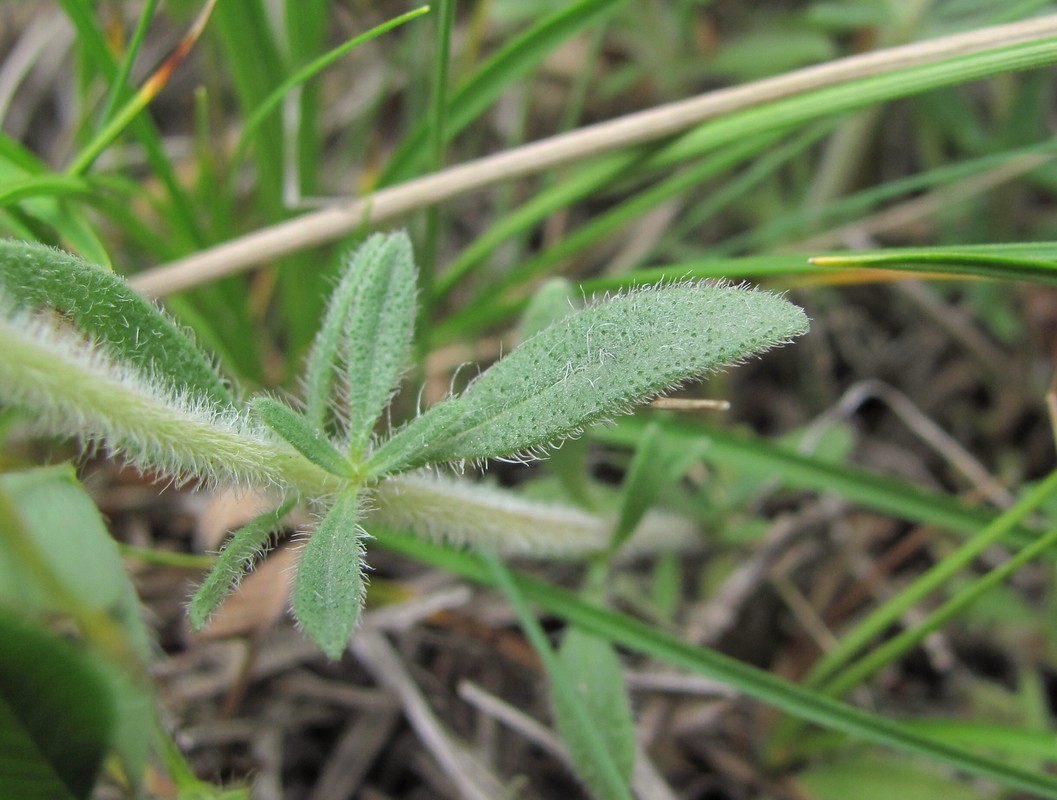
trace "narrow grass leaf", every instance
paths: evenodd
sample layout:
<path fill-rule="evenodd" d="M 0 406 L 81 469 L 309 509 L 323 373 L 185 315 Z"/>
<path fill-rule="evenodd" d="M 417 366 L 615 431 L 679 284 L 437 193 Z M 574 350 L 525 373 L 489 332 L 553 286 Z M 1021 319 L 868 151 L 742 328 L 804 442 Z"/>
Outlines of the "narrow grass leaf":
<path fill-rule="evenodd" d="M 258 397 L 252 401 L 251 406 L 260 419 L 274 432 L 280 436 L 311 462 L 334 475 L 349 478 L 355 476 L 355 470 L 351 463 L 334 447 L 322 431 L 314 427 L 300 414 L 285 404 L 270 397 Z"/>
<path fill-rule="evenodd" d="M 926 251 L 883 254 L 851 254 L 810 258 L 810 264 L 822 267 L 835 268 L 867 268 L 958 277 L 971 277 L 1002 281 L 1021 281 L 1057 286 L 1057 261 L 964 252 L 948 252 L 934 253 Z"/>
<path fill-rule="evenodd" d="M 430 6 L 422 6 L 378 25 L 336 47 L 311 61 L 288 76 L 259 103 L 243 124 L 239 138 L 230 161 L 229 170 L 233 177 L 247 145 L 262 123 L 279 105 L 285 96 L 296 87 L 310 80 L 356 47 L 392 29 L 428 12 Z"/>
<path fill-rule="evenodd" d="M 787 341 L 807 330 L 808 322 L 802 310 L 776 295 L 738 288 L 690 283 L 646 288 L 596 304 L 557 323 L 524 342 L 473 382 L 458 400 L 465 411 L 460 426 L 428 444 L 415 464 L 518 456 L 579 434 L 585 425 L 624 412 L 639 403 L 678 387 L 682 383 Z M 432 409 L 407 427 L 431 424 Z"/>
<path fill-rule="evenodd" d="M 836 700 L 820 692 L 795 685 L 765 671 L 709 649 L 697 647 L 657 628 L 627 615 L 592 606 L 567 591 L 521 574 L 511 574 L 509 579 L 523 598 L 591 633 L 638 652 L 722 682 L 755 699 L 827 728 L 943 763 L 969 774 L 995 780 L 1004 786 L 1024 791 L 1034 796 L 1057 798 L 1057 777 L 1018 766 L 954 744 L 947 740 L 927 736 L 896 720 Z M 455 573 L 478 583 L 507 587 L 499 582 L 494 562 L 468 552 L 427 542 L 420 538 L 376 531 L 376 542 L 383 547 Z"/>
<path fill-rule="evenodd" d="M 797 453 L 790 448 L 744 432 L 715 428 L 676 419 L 662 419 L 660 424 L 672 434 L 700 438 L 702 446 L 698 453 L 707 462 L 721 467 L 742 469 L 777 480 L 785 487 L 834 493 L 866 507 L 919 523 L 930 524 L 963 534 L 972 533 L 995 520 L 997 514 L 987 509 L 974 507 L 941 492 L 934 491 L 849 464 L 834 464 L 822 459 Z M 593 429 L 592 438 L 611 444 L 634 446 L 638 441 L 646 422 L 637 418 L 621 419 L 615 425 Z M 1028 541 L 1035 538 L 1036 533 L 1020 524 L 1009 529 L 1011 541 Z"/>
<path fill-rule="evenodd" d="M 4 241 L 0 243 L 0 297 L 6 305 L 32 310 L 53 309 L 68 317 L 79 330 L 107 349 L 114 358 L 137 368 L 153 379 L 167 384 L 173 391 L 206 398 L 219 406 L 232 408 L 233 400 L 222 379 L 190 338 L 153 305 L 144 299 L 115 274 L 64 252 L 35 243 Z"/>
<path fill-rule="evenodd" d="M 611 643 L 574 627 L 566 631 L 558 652 L 558 658 L 602 740 L 616 770 L 626 784 L 630 783 L 635 754 L 635 729 L 620 661 Z M 596 766 L 590 752 L 581 738 L 570 710 L 554 693 L 551 698 L 556 724 L 579 775 L 597 796 L 603 796 L 604 780 L 596 771 Z"/>
<path fill-rule="evenodd" d="M 359 499 L 356 489 L 348 489 L 339 494 L 335 503 L 305 544 L 301 552 L 293 592 L 293 611 L 298 622 L 308 636 L 334 661 L 340 658 L 358 621 L 364 600 L 366 585 L 363 560 L 363 540 L 367 536 L 359 524 Z"/>
<path fill-rule="evenodd" d="M 868 643 L 882 634 L 909 609 L 941 587 L 949 584 L 956 575 L 1057 492 L 1057 471 L 1053 473 L 1029 491 L 1014 505 L 870 614 L 850 631 L 816 663 L 804 680 L 811 686 L 822 686 L 831 694 L 843 693 L 902 655 L 927 635 L 1003 580 L 1024 564 L 1051 548 L 1057 540 L 1057 529 L 1053 529 L 1034 539 L 1008 560 L 972 582 L 914 626 L 876 648 L 831 681 L 825 682 Z"/>
<path fill-rule="evenodd" d="M 580 0 L 561 7 L 552 14 L 541 18 L 525 31 L 507 41 L 452 93 L 447 114 L 446 138 L 450 139 L 482 113 L 513 83 L 526 75 L 541 61 L 547 57 L 565 40 L 574 36 L 612 11 L 625 0 Z M 427 151 L 426 145 L 430 130 L 424 119 L 404 139 L 391 158 L 380 180 L 380 184 L 387 185 L 412 177 Z"/>
<path fill-rule="evenodd" d="M 516 612 L 520 625 L 546 669 L 552 695 L 552 704 L 555 709 L 561 709 L 562 733 L 581 778 L 585 780 L 595 796 L 601 800 L 631 800 L 627 779 L 614 758 L 599 720 L 591 714 L 591 710 L 569 674 L 563 662 L 553 650 L 544 631 L 530 610 L 524 594 L 510 571 L 494 554 L 481 555 L 481 562 L 486 568 L 491 580 L 507 597 Z"/>
<path fill-rule="evenodd" d="M 188 607 L 188 614 L 192 627 L 196 630 L 200 629 L 228 594 L 236 587 L 255 560 L 263 552 L 284 518 L 295 504 L 291 499 L 276 508 L 256 517 L 236 532 L 224 547 L 202 585 L 198 589 Z"/>

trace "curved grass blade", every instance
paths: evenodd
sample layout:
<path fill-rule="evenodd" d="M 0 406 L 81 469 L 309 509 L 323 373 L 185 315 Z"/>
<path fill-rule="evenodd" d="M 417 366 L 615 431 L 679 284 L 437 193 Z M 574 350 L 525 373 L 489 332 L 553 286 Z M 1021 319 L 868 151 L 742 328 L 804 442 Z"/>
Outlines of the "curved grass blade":
<path fill-rule="evenodd" d="M 336 47 L 297 70 L 266 96 L 257 106 L 245 122 L 230 160 L 229 173 L 234 176 L 241 158 L 253 135 L 270 113 L 276 109 L 288 93 L 299 85 L 309 80 L 356 47 L 428 12 L 430 6 L 422 6 L 378 25 Z"/>
<path fill-rule="evenodd" d="M 834 493 L 863 506 L 904 519 L 937 526 L 962 534 L 973 533 L 995 520 L 998 515 L 987 509 L 974 507 L 945 494 L 848 464 L 838 464 L 800 454 L 759 437 L 740 432 L 692 424 L 685 420 L 660 420 L 662 426 L 674 435 L 698 438 L 703 445 L 698 452 L 703 459 L 718 466 L 742 469 L 777 480 L 785 487 Z M 633 446 L 639 441 L 646 421 L 636 418 L 621 419 L 616 425 L 592 429 L 592 438 L 610 444 Z M 1011 541 L 1026 542 L 1036 537 L 1037 533 L 1022 525 L 1015 525 L 1009 532 Z"/>

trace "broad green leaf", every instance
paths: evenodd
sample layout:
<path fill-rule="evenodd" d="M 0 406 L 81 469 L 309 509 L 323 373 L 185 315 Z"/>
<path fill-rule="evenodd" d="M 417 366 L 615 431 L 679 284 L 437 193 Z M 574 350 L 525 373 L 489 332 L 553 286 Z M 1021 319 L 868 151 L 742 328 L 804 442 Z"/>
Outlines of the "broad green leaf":
<path fill-rule="evenodd" d="M 90 497 L 77 483 L 71 466 L 65 465 L 0 476 L 0 605 L 27 613 L 89 621 L 81 633 L 106 651 L 107 665 L 101 674 L 109 684 L 117 715 L 114 744 L 132 781 L 138 781 L 147 757 L 153 711 L 145 668 L 150 656 L 150 636 L 143 621 L 138 599 L 115 545 Z"/>
<path fill-rule="evenodd" d="M 66 589 L 66 597 L 57 597 L 34 569 L 27 569 L 22 550 L 9 538 L 17 533 L 6 529 L 2 531 L 4 543 L 0 548 L 0 602 L 35 613 L 66 614 L 71 601 L 97 611 L 106 611 L 117 607 L 125 595 L 133 591 L 115 543 L 105 529 L 95 504 L 78 485 L 71 465 L 53 467 L 0 475 L 0 491 L 10 500 L 17 511 L 22 528 L 35 552 L 43 559 L 42 567 Z"/>
<path fill-rule="evenodd" d="M 602 738 L 608 752 L 625 783 L 629 783 L 634 764 L 635 748 L 635 729 L 620 662 L 611 643 L 573 627 L 565 633 L 559 651 L 559 659 Z M 594 762 L 590 754 L 586 752 L 567 708 L 556 695 L 551 698 L 558 730 L 580 777 L 597 796 L 603 796 L 598 778 L 594 773 Z"/>
<path fill-rule="evenodd" d="M 280 436 L 311 462 L 335 475 L 343 477 L 352 477 L 355 471 L 353 467 L 331 443 L 320 429 L 314 427 L 300 414 L 283 403 L 268 397 L 258 397 L 253 400 L 251 404 L 254 411 L 269 428 Z"/>
<path fill-rule="evenodd" d="M 328 411 L 339 401 L 335 391 L 335 379 L 340 375 L 350 455 L 358 459 L 368 442 L 375 423 L 390 399 L 406 366 L 414 329 L 416 274 L 410 240 L 403 232 L 385 235 L 376 234 L 368 238 L 352 256 L 343 278 L 335 290 L 310 355 L 305 378 L 307 419 L 315 428 L 325 429 Z"/>
<path fill-rule="evenodd" d="M 359 499 L 356 489 L 350 489 L 339 494 L 335 503 L 301 551 L 293 593 L 293 609 L 295 617 L 306 633 L 331 660 L 340 658 L 358 621 L 366 590 L 366 581 L 363 571 L 363 540 L 367 535 L 359 525 Z"/>
<path fill-rule="evenodd" d="M 113 697 L 96 661 L 70 643 L 8 610 L 0 610 L 0 797 L 22 800 L 71 800 L 88 798 L 114 733 L 115 713 Z"/>
<path fill-rule="evenodd" d="M 285 516 L 294 505 L 294 501 L 287 501 L 278 508 L 256 517 L 236 532 L 221 552 L 206 579 L 196 592 L 188 608 L 188 616 L 193 627 L 197 630 L 203 626 L 208 618 L 227 595 L 239 582 L 255 560 L 264 550 Z"/>
<path fill-rule="evenodd" d="M 105 347 L 114 358 L 134 366 L 153 379 L 163 382 L 178 393 L 204 397 L 220 406 L 231 407 L 232 398 L 222 379 L 188 336 L 174 325 L 159 309 L 142 298 L 115 274 L 64 252 L 37 244 L 13 241 L 0 241 L 0 298 L 5 306 L 34 309 L 53 309 L 68 317 L 79 330 Z"/>
<path fill-rule="evenodd" d="M 807 330 L 808 322 L 802 310 L 776 295 L 747 289 L 690 283 L 645 288 L 596 304 L 553 325 L 523 343 L 474 381 L 457 400 L 464 411 L 459 426 L 432 440 L 410 465 L 503 457 L 518 457 L 582 432 L 583 426 L 619 413 L 695 378 L 785 342 Z M 400 435 L 417 435 L 419 426 L 433 425 L 433 408 L 405 428 Z"/>

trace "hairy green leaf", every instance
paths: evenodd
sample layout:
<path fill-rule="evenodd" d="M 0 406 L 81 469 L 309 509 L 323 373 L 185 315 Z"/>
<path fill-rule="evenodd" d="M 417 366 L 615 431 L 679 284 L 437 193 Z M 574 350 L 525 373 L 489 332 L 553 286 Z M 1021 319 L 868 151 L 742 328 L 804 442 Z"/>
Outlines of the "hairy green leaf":
<path fill-rule="evenodd" d="M 414 329 L 416 273 L 410 241 L 405 232 L 370 236 L 351 257 L 344 276 L 335 290 L 310 355 L 305 376 L 307 420 L 322 431 L 327 423 L 328 408 L 336 406 L 335 381 L 340 376 L 350 454 L 359 458 L 369 440 L 375 422 L 385 408 L 406 366 Z"/>
<path fill-rule="evenodd" d="M 236 532 L 220 553 L 215 564 L 203 583 L 196 592 L 188 608 L 189 621 L 195 630 L 200 629 L 219 604 L 240 581 L 255 559 L 265 548 L 285 516 L 296 503 L 289 499 L 278 508 L 259 515 Z"/>
<path fill-rule="evenodd" d="M 219 406 L 232 407 L 231 395 L 221 378 L 191 339 L 156 307 L 144 299 L 115 274 L 62 251 L 34 243 L 0 240 L 0 298 L 5 305 L 32 310 L 52 309 L 66 316 L 81 332 L 102 345 L 111 355 L 178 393 L 204 398 Z"/>
<path fill-rule="evenodd" d="M 359 458 L 370 438 L 374 424 L 386 407 L 406 367 L 414 332 L 415 316 L 416 271 L 410 241 L 404 232 L 371 237 L 365 246 L 374 245 L 365 258 L 366 263 L 361 273 L 360 286 L 348 315 L 345 327 L 346 347 L 345 396 L 349 454 Z"/>
<path fill-rule="evenodd" d="M 463 412 L 457 426 L 451 426 L 446 436 L 435 436 L 409 465 L 517 456 L 578 434 L 585 425 L 625 411 L 688 380 L 742 360 L 805 332 L 809 324 L 802 310 L 774 294 L 733 287 L 688 283 L 645 288 L 595 304 L 549 327 L 526 341 L 473 382 L 458 400 Z M 417 435 L 419 426 L 434 426 L 435 406 L 403 430 L 402 435 Z"/>
<path fill-rule="evenodd" d="M 137 466 L 161 472 L 180 481 L 191 476 L 246 485 L 286 484 L 306 494 L 323 493 L 334 490 L 335 478 L 306 459 L 286 443 L 276 440 L 234 408 L 221 408 L 200 396 L 175 395 L 171 388 L 150 380 L 139 369 L 115 358 L 50 315 L 4 314 L 0 312 L 0 403 L 34 409 L 33 426 L 53 434 L 99 440 Z"/>
<path fill-rule="evenodd" d="M 334 505 L 308 540 L 301 553 L 293 593 L 293 609 L 296 619 L 310 638 L 315 641 L 330 659 L 339 659 L 359 618 L 365 595 L 366 581 L 363 572 L 363 539 L 367 536 L 358 523 L 360 511 L 357 490 L 351 488 L 339 494 Z"/>
<path fill-rule="evenodd" d="M 256 397 L 251 404 L 253 409 L 264 423 L 310 461 L 328 472 L 341 477 L 352 477 L 355 473 L 353 466 L 330 442 L 322 431 L 312 426 L 305 417 L 281 402 L 269 397 Z"/>
<path fill-rule="evenodd" d="M 450 398 L 433 406 L 427 412 L 399 430 L 382 443 L 360 467 L 362 475 L 373 477 L 406 470 L 421 465 L 421 454 L 428 450 L 432 442 L 444 438 L 452 429 L 458 429 L 466 412 L 459 398 Z"/>

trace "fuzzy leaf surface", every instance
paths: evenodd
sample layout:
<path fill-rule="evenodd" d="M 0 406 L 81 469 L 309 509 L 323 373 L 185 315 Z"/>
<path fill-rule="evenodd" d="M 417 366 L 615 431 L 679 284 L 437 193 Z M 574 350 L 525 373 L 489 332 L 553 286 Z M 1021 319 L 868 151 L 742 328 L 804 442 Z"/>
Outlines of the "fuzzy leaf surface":
<path fill-rule="evenodd" d="M 30 310 L 53 309 L 64 315 L 82 332 L 105 347 L 113 358 L 135 367 L 153 380 L 163 382 L 176 392 L 204 398 L 221 407 L 233 407 L 232 397 L 220 376 L 192 340 L 155 306 L 144 299 L 115 274 L 62 251 L 34 243 L 0 240 L 0 296 L 6 305 Z"/>
<path fill-rule="evenodd" d="M 802 309 L 771 293 L 732 287 L 689 283 L 651 287 L 597 303 L 550 326 L 523 343 L 479 377 L 456 400 L 463 412 L 442 436 L 434 436 L 408 467 L 440 462 L 517 456 L 578 434 L 585 425 L 629 410 L 635 405 L 680 386 L 683 382 L 738 362 L 806 332 L 809 323 Z M 418 427 L 434 426 L 433 418 L 445 404 L 438 404 L 407 426 L 399 435 L 415 435 Z"/>
<path fill-rule="evenodd" d="M 258 555 L 263 552 L 285 516 L 296 503 L 289 499 L 278 508 L 259 515 L 237 531 L 224 547 L 207 577 L 195 594 L 188 608 L 188 616 L 193 628 L 198 631 L 217 607 L 240 581 Z"/>
<path fill-rule="evenodd" d="M 357 623 L 364 600 L 366 583 L 363 573 L 363 540 L 367 535 L 358 524 L 359 514 L 358 492 L 354 489 L 349 489 L 338 495 L 336 502 L 306 543 L 301 553 L 293 593 L 293 611 L 298 622 L 310 638 L 315 641 L 329 658 L 336 660 L 340 658 Z"/>
<path fill-rule="evenodd" d="M 311 462 L 332 474 L 343 477 L 351 477 L 354 472 L 352 466 L 331 443 L 320 429 L 313 427 L 306 418 L 285 404 L 270 397 L 257 397 L 252 402 L 252 407 L 263 422 Z"/>
<path fill-rule="evenodd" d="M 384 410 L 406 366 L 414 331 L 416 274 L 410 240 L 404 232 L 371 235 L 352 256 L 344 277 L 335 290 L 311 354 L 306 375 L 307 419 L 320 430 L 326 423 L 327 409 L 335 404 L 334 384 L 336 375 L 341 377 L 350 454 L 359 458 L 369 440 L 375 422 Z"/>
<path fill-rule="evenodd" d="M 367 259 L 360 257 L 362 251 L 376 240 L 372 236 L 350 258 L 341 279 L 331 294 L 326 310 L 310 351 L 305 368 L 304 389 L 307 419 L 315 428 L 326 429 L 334 396 L 334 389 L 344 345 L 344 334 L 345 322 L 356 295 Z"/>

